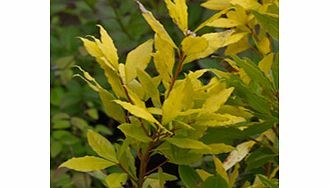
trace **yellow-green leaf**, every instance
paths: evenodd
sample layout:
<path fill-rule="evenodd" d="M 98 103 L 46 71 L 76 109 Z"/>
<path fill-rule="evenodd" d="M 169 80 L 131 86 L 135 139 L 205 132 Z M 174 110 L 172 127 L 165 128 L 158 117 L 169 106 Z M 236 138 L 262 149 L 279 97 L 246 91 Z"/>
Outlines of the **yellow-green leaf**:
<path fill-rule="evenodd" d="M 155 123 L 160 126 L 162 125 L 153 117 L 151 113 L 147 111 L 147 109 L 134 105 L 131 104 L 123 101 L 117 100 L 113 100 L 117 103 L 132 114 L 136 116 L 146 120 L 150 122 Z"/>
<path fill-rule="evenodd" d="M 216 112 L 228 99 L 231 95 L 234 89 L 235 88 L 232 87 L 225 89 L 220 92 L 217 94 L 209 96 L 204 103 L 202 107 L 206 113 L 212 112 Z"/>
<path fill-rule="evenodd" d="M 271 53 L 267 55 L 259 62 L 258 66 L 263 73 L 268 77 L 270 78 L 269 75 L 272 65 L 274 56 L 273 53 Z"/>
<path fill-rule="evenodd" d="M 208 46 L 208 42 L 205 38 L 201 37 L 200 37 L 189 36 L 183 39 L 181 46 L 182 44 L 182 49 L 185 55 L 188 56 L 191 54 L 198 53 L 199 53 L 205 50 Z"/>
<path fill-rule="evenodd" d="M 228 145 L 220 143 L 213 143 L 215 144 L 211 144 L 207 145 L 212 149 L 208 150 L 204 149 L 198 150 L 194 150 L 192 151 L 196 153 L 207 154 L 217 154 L 226 153 L 230 152 L 235 149 L 233 146 Z"/>
<path fill-rule="evenodd" d="M 109 188 L 121 188 L 125 187 L 122 185 L 125 185 L 128 178 L 128 175 L 125 173 L 112 173 L 106 177 L 105 180 L 106 183 Z"/>
<path fill-rule="evenodd" d="M 99 57 L 103 56 L 102 52 L 101 51 L 98 47 L 96 43 L 97 42 L 94 42 L 84 38 L 80 38 L 83 43 L 85 48 L 90 55 L 94 57 Z"/>
<path fill-rule="evenodd" d="M 234 168 L 234 169 L 229 178 L 230 184 L 229 182 L 229 187 L 233 187 L 234 184 L 239 175 L 239 170 L 240 166 L 239 163 L 237 163 Z"/>
<path fill-rule="evenodd" d="M 246 50 L 250 48 L 248 40 L 248 37 L 246 36 L 244 37 L 239 41 L 230 45 L 226 48 L 225 53 L 226 55 L 230 55 L 237 54 Z"/>
<path fill-rule="evenodd" d="M 152 141 L 152 139 L 148 136 L 145 133 L 141 127 L 137 125 L 133 124 L 124 123 L 117 127 L 125 134 L 125 135 L 133 138 L 134 139 L 138 140 L 138 141 L 147 143 Z"/>
<path fill-rule="evenodd" d="M 66 167 L 77 171 L 84 172 L 88 172 L 92 171 L 101 170 L 109 167 L 115 165 L 115 163 L 109 161 L 104 159 L 92 156 L 87 156 L 83 157 L 75 158 L 70 159 L 59 166 L 62 167 Z"/>
<path fill-rule="evenodd" d="M 232 151 L 226 159 L 223 165 L 226 171 L 232 167 L 237 163 L 241 161 L 249 152 L 255 143 L 254 141 L 248 141 L 238 145 L 236 148 L 236 150 Z"/>
<path fill-rule="evenodd" d="M 215 168 L 217 173 L 218 174 L 224 178 L 224 179 L 227 183 L 228 185 L 229 181 L 229 178 L 227 174 L 225 169 L 224 168 L 223 164 L 218 158 L 214 157 L 213 158 L 215 164 Z"/>
<path fill-rule="evenodd" d="M 99 134 L 91 130 L 88 130 L 87 134 L 88 142 L 92 149 L 100 156 L 104 158 L 109 160 L 114 163 L 118 163 L 118 161 L 116 157 L 116 153 L 114 148 L 112 144 L 105 138 Z"/>
<path fill-rule="evenodd" d="M 156 107 L 161 107 L 160 95 L 159 90 L 158 90 L 156 85 L 154 84 L 152 79 L 145 71 L 138 69 L 137 72 L 138 78 L 140 81 L 143 87 L 147 94 L 148 95 L 151 97 L 153 105 Z"/>
<path fill-rule="evenodd" d="M 146 68 L 150 61 L 153 49 L 153 39 L 150 39 L 137 47 L 133 50 L 128 53 L 126 63 L 126 72 L 127 84 L 137 76 L 136 70 L 139 69 L 143 70 Z"/>
<path fill-rule="evenodd" d="M 230 2 L 232 0 L 209 0 L 205 2 L 200 5 L 208 9 L 215 10 L 222 10 L 229 7 L 231 5 Z"/>
<path fill-rule="evenodd" d="M 165 0 L 166 5 L 170 16 L 176 24 L 181 30 L 184 34 L 186 34 L 188 29 L 188 14 L 187 9 L 186 0 L 174 0 L 174 2 L 171 0 Z"/>
<path fill-rule="evenodd" d="M 197 125 L 201 126 L 214 127 L 223 126 L 232 125 L 246 121 L 243 117 L 234 116 L 229 114 L 226 114 L 213 113 L 209 114 L 203 114 L 196 118 L 195 123 Z"/>
<path fill-rule="evenodd" d="M 119 59 L 117 54 L 117 50 L 114 44 L 112 39 L 108 34 L 104 28 L 100 25 L 96 25 L 100 28 L 101 39 L 101 43 L 98 43 L 98 46 L 99 48 L 105 56 L 108 61 L 117 69 L 118 67 L 118 59 Z"/>
<path fill-rule="evenodd" d="M 201 52 L 192 54 L 185 58 L 184 64 L 188 63 L 192 61 L 206 57 L 210 55 L 216 51 L 220 48 L 225 46 L 231 44 L 228 40 L 229 40 L 232 33 L 232 31 L 227 31 L 223 32 L 213 33 L 208 33 L 201 36 L 204 38 L 208 41 L 208 47 L 204 50 Z"/>
<path fill-rule="evenodd" d="M 146 9 L 145 8 L 139 1 L 135 1 L 139 4 L 139 7 L 142 12 L 142 14 L 144 18 L 150 26 L 155 33 L 161 38 L 170 44 L 171 47 L 177 48 L 177 47 L 165 29 L 161 23 L 157 20 L 155 18 L 151 12 Z"/>
<path fill-rule="evenodd" d="M 213 175 L 202 169 L 196 169 L 197 174 L 201 177 L 202 181 L 205 181 L 208 177 L 213 176 Z"/>
<path fill-rule="evenodd" d="M 162 108 L 162 115 L 163 113 L 162 120 L 162 124 L 164 125 L 168 123 L 180 115 L 179 113 L 183 110 L 188 108 L 191 103 L 192 98 L 187 96 L 193 92 L 193 90 L 192 85 L 190 79 L 186 78 L 184 81 L 180 82 L 176 82 L 173 88 L 168 97 L 164 102 Z"/>
<path fill-rule="evenodd" d="M 191 149 L 206 149 L 210 150 L 211 148 L 205 144 L 200 141 L 187 138 L 169 138 L 165 140 L 172 144 L 180 148 Z"/>

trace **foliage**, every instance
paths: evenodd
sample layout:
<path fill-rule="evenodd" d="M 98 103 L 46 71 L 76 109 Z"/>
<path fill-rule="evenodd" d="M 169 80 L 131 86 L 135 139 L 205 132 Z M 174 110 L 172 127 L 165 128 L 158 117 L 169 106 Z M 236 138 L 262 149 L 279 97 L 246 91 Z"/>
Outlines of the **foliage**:
<path fill-rule="evenodd" d="M 163 171 L 162 167 L 166 162 L 178 165 L 178 174 L 183 186 L 190 188 L 199 187 L 203 188 L 214 187 L 278 187 L 278 87 L 278 0 L 264 0 L 260 2 L 253 0 L 246 1 L 232 0 L 221 1 L 217 0 L 208 0 L 201 5 L 217 12 L 195 27 L 189 25 L 188 7 L 185 0 L 166 0 L 165 3 L 170 17 L 180 31 L 179 37 L 173 39 L 161 22 L 139 2 L 137 2 L 143 17 L 155 34 L 152 39 L 143 39 L 142 43 L 129 52 L 125 59 L 123 59 L 113 40 L 102 25 L 98 25 L 100 37 L 87 36 L 81 39 L 87 52 L 95 59 L 105 76 L 105 82 L 100 82 L 96 75 L 87 72 L 78 65 L 75 69 L 81 73 L 75 75 L 83 80 L 99 95 L 105 114 L 119 123 L 118 129 L 125 135 L 125 139 L 109 141 L 94 128 L 85 123 L 80 119 L 64 115 L 56 121 L 60 128 L 69 128 L 72 122 L 78 122 L 83 135 L 87 135 L 88 142 L 93 151 L 85 152 L 86 156 L 69 159 L 60 166 L 87 173 L 97 178 L 107 187 L 121 187 L 126 184 L 135 187 L 163 187 L 169 181 L 175 181 L 178 177 Z M 151 157 L 157 155 L 163 155 L 167 160 L 152 169 L 148 167 Z M 195 64 L 203 68 L 195 70 L 185 70 L 190 66 Z M 70 132 L 65 131 L 60 134 L 68 136 Z M 89 113 L 96 119 L 95 111 Z M 109 84 L 111 89 L 107 89 L 105 84 Z"/>

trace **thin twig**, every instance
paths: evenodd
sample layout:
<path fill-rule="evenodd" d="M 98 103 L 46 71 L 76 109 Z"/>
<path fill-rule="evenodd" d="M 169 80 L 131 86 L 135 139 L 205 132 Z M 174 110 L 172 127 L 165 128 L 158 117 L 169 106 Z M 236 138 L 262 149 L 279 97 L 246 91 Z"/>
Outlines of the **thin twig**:
<path fill-rule="evenodd" d="M 150 170 L 144 175 L 146 176 L 150 174 L 165 164 L 170 160 L 167 159 L 161 163 L 157 166 L 151 170 Z"/>

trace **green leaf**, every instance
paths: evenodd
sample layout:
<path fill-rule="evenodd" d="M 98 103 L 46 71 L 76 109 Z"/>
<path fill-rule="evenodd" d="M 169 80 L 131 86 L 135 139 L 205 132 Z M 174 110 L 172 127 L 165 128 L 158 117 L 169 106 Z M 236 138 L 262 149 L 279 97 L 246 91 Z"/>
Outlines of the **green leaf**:
<path fill-rule="evenodd" d="M 103 125 L 99 124 L 97 126 L 96 124 L 95 131 L 96 131 L 103 134 L 104 135 L 113 135 L 113 133 L 112 129 L 109 128 Z"/>
<path fill-rule="evenodd" d="M 63 147 L 63 146 L 60 142 L 52 140 L 51 139 L 50 146 L 50 153 L 52 158 L 54 158 L 62 151 Z"/>
<path fill-rule="evenodd" d="M 57 120 L 53 121 L 52 129 L 53 128 L 54 129 L 65 129 L 70 127 L 71 125 L 69 121 L 67 120 Z"/>
<path fill-rule="evenodd" d="M 178 168 L 178 172 L 181 179 L 184 185 L 188 188 L 193 188 L 200 187 L 202 180 L 198 174 L 196 173 L 194 169 L 189 166 L 181 165 Z"/>
<path fill-rule="evenodd" d="M 115 163 L 113 163 L 104 159 L 92 156 L 84 156 L 86 157 L 73 158 L 61 164 L 59 167 L 65 167 L 78 171 L 84 172 L 88 172 L 92 171 L 101 170 L 109 167 L 115 165 Z"/>
<path fill-rule="evenodd" d="M 98 155 L 107 159 L 114 163 L 118 163 L 118 161 L 116 157 L 116 153 L 114 148 L 112 144 L 105 138 L 99 134 L 91 130 L 88 130 L 87 136 L 89 145 L 92 147 L 92 148 Z"/>
<path fill-rule="evenodd" d="M 279 188 L 278 182 L 273 179 L 271 180 L 266 177 L 266 176 L 259 174 L 257 175 L 262 183 L 269 188 Z"/>
<path fill-rule="evenodd" d="M 86 131 L 89 127 L 88 123 L 83 119 L 76 117 L 72 117 L 71 120 L 72 125 L 83 131 Z"/>
<path fill-rule="evenodd" d="M 196 153 L 207 154 L 217 154 L 226 153 L 230 152 L 235 149 L 233 146 L 228 145 L 221 143 L 214 143 L 216 144 L 211 144 L 207 145 L 212 149 L 208 150 L 209 149 L 191 150 Z"/>
<path fill-rule="evenodd" d="M 200 141 L 195 140 L 187 138 L 167 138 L 166 141 L 178 147 L 186 149 L 202 149 L 211 150 L 211 148 Z"/>
<path fill-rule="evenodd" d="M 128 178 L 128 175 L 125 173 L 112 173 L 106 177 L 105 180 L 105 181 L 109 188 L 122 188 L 124 184 L 125 185 Z"/>
<path fill-rule="evenodd" d="M 97 109 L 91 108 L 93 109 L 89 109 L 86 111 L 87 113 L 92 119 L 97 120 L 99 118 Z"/>
<path fill-rule="evenodd" d="M 256 11 L 252 10 L 251 12 L 253 13 L 257 20 L 260 24 L 274 39 L 279 40 L 279 18 L 278 18 L 264 14 L 262 14 Z"/>
<path fill-rule="evenodd" d="M 262 71 L 258 68 L 256 64 L 252 62 L 248 59 L 241 59 L 237 56 L 233 55 L 235 56 L 232 56 L 234 60 L 237 64 L 239 67 L 243 68 L 243 69 L 251 79 L 252 80 L 259 84 L 266 89 L 273 91 L 272 85 L 270 81 Z"/>
<path fill-rule="evenodd" d="M 226 182 L 221 176 L 217 175 L 216 176 L 212 176 L 207 178 L 205 182 L 202 183 L 201 188 L 228 188 L 228 184 Z"/>
<path fill-rule="evenodd" d="M 125 137 L 131 137 L 141 142 L 145 142 L 146 143 L 150 142 L 153 140 L 148 136 L 146 135 L 142 127 L 138 126 L 139 125 L 124 123 L 117 127 L 127 136 Z"/>
<path fill-rule="evenodd" d="M 275 89 L 278 90 L 279 88 L 279 53 L 277 53 L 274 58 L 274 61 L 272 66 L 273 82 L 274 80 Z"/>

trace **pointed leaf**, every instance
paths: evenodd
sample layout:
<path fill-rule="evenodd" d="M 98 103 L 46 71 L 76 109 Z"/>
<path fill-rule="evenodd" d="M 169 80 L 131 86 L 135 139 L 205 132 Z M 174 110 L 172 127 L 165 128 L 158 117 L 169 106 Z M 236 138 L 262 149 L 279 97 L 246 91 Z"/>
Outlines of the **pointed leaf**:
<path fill-rule="evenodd" d="M 201 188 L 228 188 L 228 186 L 224 179 L 220 176 L 216 175 L 218 176 L 212 176 L 207 178 L 205 182 L 202 183 Z"/>
<path fill-rule="evenodd" d="M 275 17 L 264 14 L 262 14 L 256 11 L 252 11 L 253 15 L 255 16 L 257 20 L 260 24 L 274 39 L 279 40 L 279 19 Z"/>
<path fill-rule="evenodd" d="M 186 56 L 187 56 L 194 53 L 199 53 L 205 50 L 208 46 L 208 42 L 205 38 L 201 37 L 187 36 L 189 37 L 184 38 L 184 40 L 182 42 L 182 49 Z"/>
<path fill-rule="evenodd" d="M 181 179 L 184 184 L 187 188 L 195 188 L 200 186 L 202 181 L 202 180 L 199 176 L 194 170 L 194 169 L 188 166 L 182 165 L 181 164 L 178 168 L 178 172 Z"/>
<path fill-rule="evenodd" d="M 86 157 L 73 158 L 61 164 L 60 167 L 66 167 L 74 170 L 83 172 L 87 172 L 105 169 L 106 168 L 115 165 L 115 163 L 113 163 L 107 160 L 100 158 L 92 156 L 84 156 Z"/>
<path fill-rule="evenodd" d="M 137 76 L 136 70 L 139 69 L 143 70 L 146 68 L 150 61 L 153 49 L 153 39 L 150 39 L 137 47 L 133 50 L 128 53 L 126 63 L 126 70 L 127 84 Z"/>
<path fill-rule="evenodd" d="M 171 0 L 165 0 L 166 5 L 170 16 L 176 24 L 180 28 L 183 33 L 186 33 L 188 29 L 188 14 L 187 9 L 186 0 L 174 0 L 174 2 Z"/>
<path fill-rule="evenodd" d="M 118 163 L 118 161 L 116 157 L 116 153 L 114 148 L 112 144 L 105 138 L 99 134 L 91 130 L 88 130 L 87 134 L 88 142 L 89 144 L 92 148 L 98 155 L 107 159 L 114 163 Z"/>
<path fill-rule="evenodd" d="M 100 28 L 101 39 L 101 43 L 98 43 L 98 46 L 99 48 L 105 56 L 108 61 L 116 68 L 118 68 L 118 59 L 119 59 L 117 54 L 117 50 L 114 44 L 112 39 L 108 34 L 104 28 L 100 25 L 96 25 Z"/>
<path fill-rule="evenodd" d="M 225 169 L 224 168 L 223 164 L 218 158 L 214 157 L 213 158 L 214 161 L 217 174 L 221 176 L 225 181 L 228 185 L 229 181 L 229 179 L 228 174 L 227 174 Z"/>
<path fill-rule="evenodd" d="M 171 47 L 177 48 L 177 47 L 161 23 L 157 20 L 155 18 L 151 12 L 146 9 L 145 8 L 138 0 L 137 2 L 144 18 L 148 23 L 154 32 L 161 38 L 169 43 Z"/>
<path fill-rule="evenodd" d="M 106 183 L 109 188 L 121 188 L 125 187 L 122 185 L 125 185 L 128 178 L 128 175 L 125 173 L 112 173 L 106 177 L 105 180 Z"/>
<path fill-rule="evenodd" d="M 227 170 L 234 166 L 234 165 L 242 160 L 249 152 L 255 143 L 254 141 L 248 141 L 238 145 L 235 150 L 231 152 L 224 162 L 224 166 L 225 170 Z"/>
<path fill-rule="evenodd" d="M 145 133 L 141 127 L 137 125 L 125 123 L 117 127 L 125 134 L 125 135 L 133 138 L 141 142 L 143 142 L 147 143 L 152 141 L 152 139 L 148 136 Z"/>
<path fill-rule="evenodd" d="M 211 148 L 200 141 L 187 138 L 169 138 L 165 140 L 172 144 L 178 147 L 188 149 L 204 149 L 211 150 Z"/>

